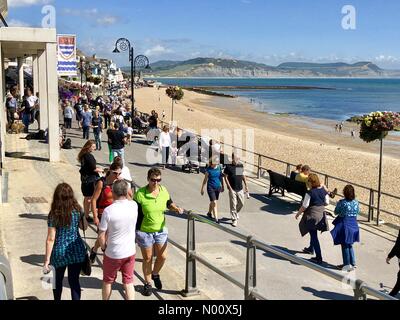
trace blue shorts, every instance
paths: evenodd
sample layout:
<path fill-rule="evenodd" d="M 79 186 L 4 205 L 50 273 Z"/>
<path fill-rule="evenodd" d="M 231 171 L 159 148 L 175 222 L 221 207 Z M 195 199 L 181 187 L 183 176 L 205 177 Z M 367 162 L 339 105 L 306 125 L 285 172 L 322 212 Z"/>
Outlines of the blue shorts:
<path fill-rule="evenodd" d="M 207 191 L 209 198 L 210 202 L 216 201 L 219 200 L 219 196 L 221 191 L 221 188 L 215 188 L 209 187 L 208 186 Z"/>
<path fill-rule="evenodd" d="M 153 244 L 155 244 L 162 245 L 166 243 L 168 239 L 168 230 L 165 228 L 159 232 L 151 233 L 143 232 L 139 230 L 136 231 L 136 241 L 142 249 L 143 248 L 149 248 L 153 246 Z"/>

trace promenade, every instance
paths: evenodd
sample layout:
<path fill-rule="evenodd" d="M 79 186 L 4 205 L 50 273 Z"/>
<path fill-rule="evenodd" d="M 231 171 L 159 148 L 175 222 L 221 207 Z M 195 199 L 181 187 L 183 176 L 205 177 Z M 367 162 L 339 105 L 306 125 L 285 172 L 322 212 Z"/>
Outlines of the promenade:
<path fill-rule="evenodd" d="M 39 141 L 26 141 L 23 135 L 14 135 L 7 137 L 6 171 L 8 175 L 8 203 L 2 206 L 0 217 L 1 238 L 12 267 L 14 282 L 15 297 L 21 299 L 52 299 L 51 291 L 43 290 L 41 284 L 42 268 L 47 230 L 46 220 L 55 185 L 63 181 L 70 184 L 81 202 L 79 167 L 76 157 L 84 142 L 81 138 L 81 131 L 74 129 L 68 131 L 68 137 L 72 139 L 73 150 L 62 150 L 60 163 L 52 164 L 44 160 L 48 147 Z M 292 198 L 274 197 L 270 199 L 265 196 L 267 189 L 258 182 L 249 181 L 251 199 L 247 201 L 241 214 L 237 230 L 246 234 L 251 234 L 268 243 L 301 257 L 310 258 L 300 251 L 308 245 L 309 237 L 301 238 L 294 215 L 300 204 Z M 257 251 L 257 290 L 269 299 L 353 299 L 353 293 L 351 288 L 308 269 L 262 251 Z M 389 291 L 395 283 L 398 267 L 394 260 L 389 266 L 384 261 L 395 239 L 394 234 L 370 226 L 366 223 L 361 223 L 361 243 L 355 245 L 357 265 L 356 276 L 376 289 Z M 245 243 L 206 224 L 196 222 L 196 251 L 215 265 L 239 280 L 244 282 L 246 253 Z M 203 175 L 182 173 L 179 169 L 162 171 L 163 185 L 167 187 L 173 200 L 181 207 L 205 215 L 208 207 L 208 196 L 201 197 L 200 190 Z M 185 285 L 185 254 L 169 244 L 169 256 L 161 275 L 165 289 L 149 297 L 143 297 L 140 292 L 143 284 L 140 250 L 138 250 L 136 269 L 136 298 L 145 300 L 152 299 L 184 299 L 179 293 Z M 243 299 L 243 291 L 198 263 L 197 280 L 202 295 L 191 299 Z M 125 158 L 134 180 L 139 185 L 146 185 L 146 171 L 151 167 L 146 160 L 146 153 L 149 147 L 144 141 L 142 136 L 135 136 L 132 145 L 125 148 Z M 101 283 L 102 277 L 101 260 L 98 259 L 93 268 L 92 277 L 81 277 L 82 299 L 101 299 Z M 167 214 L 167 224 L 171 239 L 186 247 L 186 217 Z M 330 233 L 324 233 L 320 238 L 324 259 L 330 268 L 342 263 L 340 247 L 334 247 Z M 225 225 L 231 229 L 228 195 L 223 193 L 219 202 L 220 217 Z M 108 164 L 108 150 L 103 132 L 103 150 L 94 153 L 100 167 Z M 112 299 L 122 299 L 122 287 L 119 276 Z M 87 234 L 87 243 L 92 246 L 96 236 L 93 227 Z M 62 299 L 69 299 L 69 290 L 65 288 Z M 35 196 L 42 203 L 26 203 Z"/>

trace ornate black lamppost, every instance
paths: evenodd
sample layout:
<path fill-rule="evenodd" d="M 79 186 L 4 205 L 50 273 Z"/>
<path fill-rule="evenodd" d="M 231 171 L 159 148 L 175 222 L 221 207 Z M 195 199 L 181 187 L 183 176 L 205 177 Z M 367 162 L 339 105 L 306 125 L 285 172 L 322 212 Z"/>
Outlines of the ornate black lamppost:
<path fill-rule="evenodd" d="M 121 38 L 116 41 L 115 48 L 113 53 L 119 53 L 122 51 L 129 51 L 129 60 L 131 64 L 131 101 L 132 105 L 131 110 L 131 118 L 133 124 L 134 113 L 135 109 L 134 88 L 135 75 L 136 71 L 136 67 L 148 69 L 149 67 L 149 61 L 147 57 L 143 55 L 138 55 L 135 59 L 134 54 L 134 49 L 129 40 L 125 38 Z"/>

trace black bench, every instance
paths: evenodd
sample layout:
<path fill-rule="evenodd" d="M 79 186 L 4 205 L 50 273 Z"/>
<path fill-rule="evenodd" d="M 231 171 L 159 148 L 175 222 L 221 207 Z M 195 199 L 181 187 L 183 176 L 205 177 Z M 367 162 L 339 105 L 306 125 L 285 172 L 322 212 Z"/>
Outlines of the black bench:
<path fill-rule="evenodd" d="M 307 192 L 307 187 L 305 183 L 293 180 L 285 176 L 275 172 L 268 170 L 270 181 L 269 197 L 271 197 L 273 193 L 281 193 L 283 197 L 285 195 L 285 191 L 299 195 L 304 199 Z"/>

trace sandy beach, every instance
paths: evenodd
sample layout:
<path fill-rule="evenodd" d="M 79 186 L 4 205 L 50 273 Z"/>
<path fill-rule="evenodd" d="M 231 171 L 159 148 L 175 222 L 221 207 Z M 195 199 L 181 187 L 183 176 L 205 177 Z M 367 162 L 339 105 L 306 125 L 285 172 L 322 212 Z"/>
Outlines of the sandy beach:
<path fill-rule="evenodd" d="M 334 132 L 335 122 L 328 120 L 312 119 L 290 115 L 276 115 L 253 111 L 254 107 L 249 101 L 239 98 L 214 97 L 185 90 L 185 97 L 174 106 L 174 119 L 180 127 L 200 133 L 202 129 L 230 129 L 242 129 L 244 134 L 247 129 L 254 129 L 254 152 L 294 164 L 300 163 L 309 165 L 316 171 L 347 180 L 371 188 L 377 189 L 378 185 L 379 151 L 379 142 L 367 144 L 358 138 L 358 125 L 345 122 L 343 133 Z M 400 162 L 400 135 L 391 133 L 385 141 L 384 154 L 383 179 L 382 190 L 389 194 L 398 195 L 398 186 Z M 165 110 L 166 120 L 170 121 L 171 111 L 171 101 L 165 93 L 165 89 L 147 88 L 135 90 L 136 106 L 139 111 L 150 113 L 153 109 L 157 111 L 159 115 Z M 382 209 L 394 212 L 400 212 L 400 200 L 395 200 L 383 195 L 382 200 Z M 282 173 L 286 171 L 285 165 L 265 159 L 262 163 L 263 167 Z M 358 188 L 356 191 L 361 202 L 369 203 L 369 191 Z M 329 184 L 330 189 L 336 187 L 340 190 L 344 187 L 344 183 L 330 179 Z M 381 217 L 388 222 L 399 222 L 400 219 L 382 214 Z M 356 129 L 356 139 L 352 138 L 350 133 L 352 129 Z M 214 138 L 220 140 L 220 136 L 210 135 Z M 245 142 L 242 147 L 247 150 Z"/>

